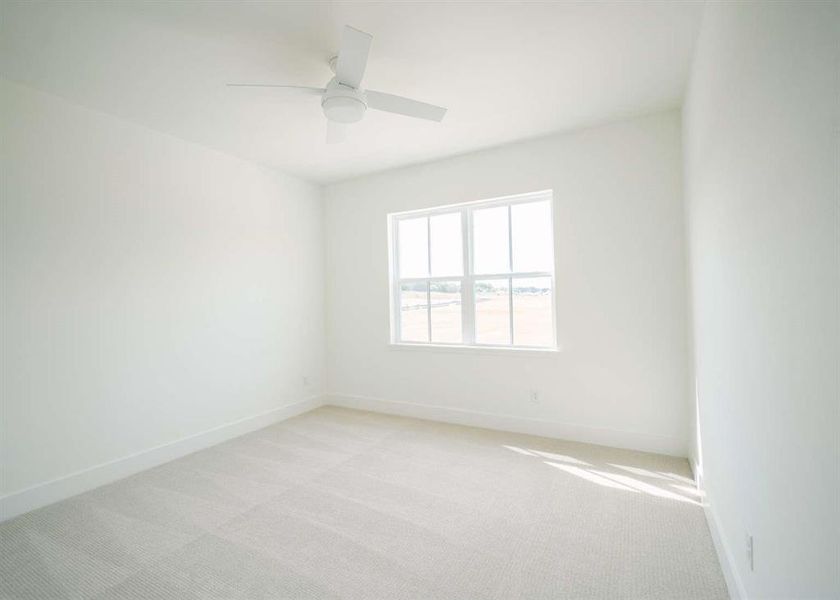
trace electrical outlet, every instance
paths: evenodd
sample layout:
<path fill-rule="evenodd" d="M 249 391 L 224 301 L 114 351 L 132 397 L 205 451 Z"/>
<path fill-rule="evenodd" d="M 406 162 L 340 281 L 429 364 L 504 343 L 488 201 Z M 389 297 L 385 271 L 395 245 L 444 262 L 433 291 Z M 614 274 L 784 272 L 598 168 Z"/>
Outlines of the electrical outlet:
<path fill-rule="evenodd" d="M 529 393 L 529 398 L 532 403 L 538 403 L 539 401 L 539 395 L 538 391 L 532 389 Z"/>
<path fill-rule="evenodd" d="M 304 387 L 308 387 L 310 384 L 310 379 L 308 376 L 304 376 L 302 379 L 303 381 L 303 385 Z"/>
<path fill-rule="evenodd" d="M 754 571 L 754 546 L 753 537 L 749 534 L 747 534 L 746 539 L 746 543 L 747 561 L 750 571 Z"/>

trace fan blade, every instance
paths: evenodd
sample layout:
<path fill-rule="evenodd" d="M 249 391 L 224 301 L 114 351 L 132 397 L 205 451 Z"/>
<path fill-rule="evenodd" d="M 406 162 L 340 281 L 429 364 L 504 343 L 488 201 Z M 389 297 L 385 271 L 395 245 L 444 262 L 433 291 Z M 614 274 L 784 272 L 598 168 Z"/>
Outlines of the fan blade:
<path fill-rule="evenodd" d="M 347 124 L 337 122 L 327 119 L 327 127 L 326 140 L 327 144 L 337 144 L 345 141 L 347 137 Z"/>
<path fill-rule="evenodd" d="M 355 88 L 359 87 L 364 74 L 368 57 L 372 36 L 349 26 L 345 26 L 342 34 L 341 45 L 336 64 L 336 78 L 339 83 Z"/>
<path fill-rule="evenodd" d="M 395 113 L 407 116 L 441 122 L 445 115 L 448 109 L 441 107 L 386 93 L 369 90 L 365 91 L 368 107 L 383 111 Z"/>
<path fill-rule="evenodd" d="M 296 91 L 311 95 L 322 95 L 326 90 L 323 88 L 300 86 L 266 84 L 231 83 L 228 83 L 226 87 L 244 87 L 267 88 L 275 88 L 286 89 L 292 91 Z"/>

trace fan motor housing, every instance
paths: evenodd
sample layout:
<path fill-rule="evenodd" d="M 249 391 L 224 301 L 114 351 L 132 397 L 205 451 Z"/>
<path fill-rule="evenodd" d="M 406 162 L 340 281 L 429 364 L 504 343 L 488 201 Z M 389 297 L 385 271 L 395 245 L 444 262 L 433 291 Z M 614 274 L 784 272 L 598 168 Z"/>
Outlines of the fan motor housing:
<path fill-rule="evenodd" d="M 360 121 L 364 116 L 367 106 L 363 92 L 348 86 L 341 84 L 334 78 L 328 83 L 321 103 L 324 114 L 330 120 L 342 123 L 352 123 Z"/>

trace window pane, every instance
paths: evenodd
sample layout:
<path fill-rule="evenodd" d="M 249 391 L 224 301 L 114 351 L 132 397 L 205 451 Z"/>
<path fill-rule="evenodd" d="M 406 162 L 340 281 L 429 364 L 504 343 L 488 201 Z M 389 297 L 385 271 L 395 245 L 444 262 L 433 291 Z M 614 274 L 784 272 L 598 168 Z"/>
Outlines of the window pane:
<path fill-rule="evenodd" d="M 476 210 L 472 212 L 473 226 L 473 266 L 475 274 L 501 273 L 510 272 L 509 253 L 508 206 Z"/>
<path fill-rule="evenodd" d="M 511 208 L 511 221 L 513 250 L 513 270 L 518 272 L 541 271 L 551 271 L 553 266 L 553 257 L 552 224 L 549 200 L 534 203 L 514 204 Z"/>
<path fill-rule="evenodd" d="M 459 276 L 463 274 L 463 256 L 461 218 L 461 213 L 450 213 L 430 217 L 431 243 L 431 266 L 432 276 L 437 277 L 454 275 Z"/>
<path fill-rule="evenodd" d="M 509 284 L 507 279 L 475 281 L 475 332 L 476 342 L 482 344 L 510 345 L 510 327 Z"/>
<path fill-rule="evenodd" d="M 414 342 L 429 342 L 428 329 L 427 282 L 415 282 L 400 284 L 400 320 L 401 341 Z"/>
<path fill-rule="evenodd" d="M 398 221 L 399 253 L 399 274 L 400 278 L 428 277 L 428 232 L 427 217 L 411 219 L 403 219 Z"/>
<path fill-rule="evenodd" d="M 550 277 L 542 278 L 527 278 L 513 279 L 514 333 L 514 344 L 518 346 L 527 346 L 550 347 L 554 346 L 554 336 L 552 316 L 552 307 L 553 297 Z"/>
<path fill-rule="evenodd" d="M 431 309 L 432 331 L 432 342 L 439 343 L 462 343 L 462 306 L 461 283 L 453 280 L 452 282 L 435 282 L 431 284 Z"/>

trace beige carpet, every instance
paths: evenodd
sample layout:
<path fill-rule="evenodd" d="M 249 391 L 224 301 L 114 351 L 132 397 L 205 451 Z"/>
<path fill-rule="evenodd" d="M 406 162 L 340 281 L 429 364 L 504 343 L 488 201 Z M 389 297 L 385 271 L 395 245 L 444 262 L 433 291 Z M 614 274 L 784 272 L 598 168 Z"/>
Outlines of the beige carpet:
<path fill-rule="evenodd" d="M 325 407 L 15 519 L 0 525 L 0 598 L 188 599 L 193 598 L 658 598 L 669 599 L 728 597 L 686 460 L 329 407 Z"/>

